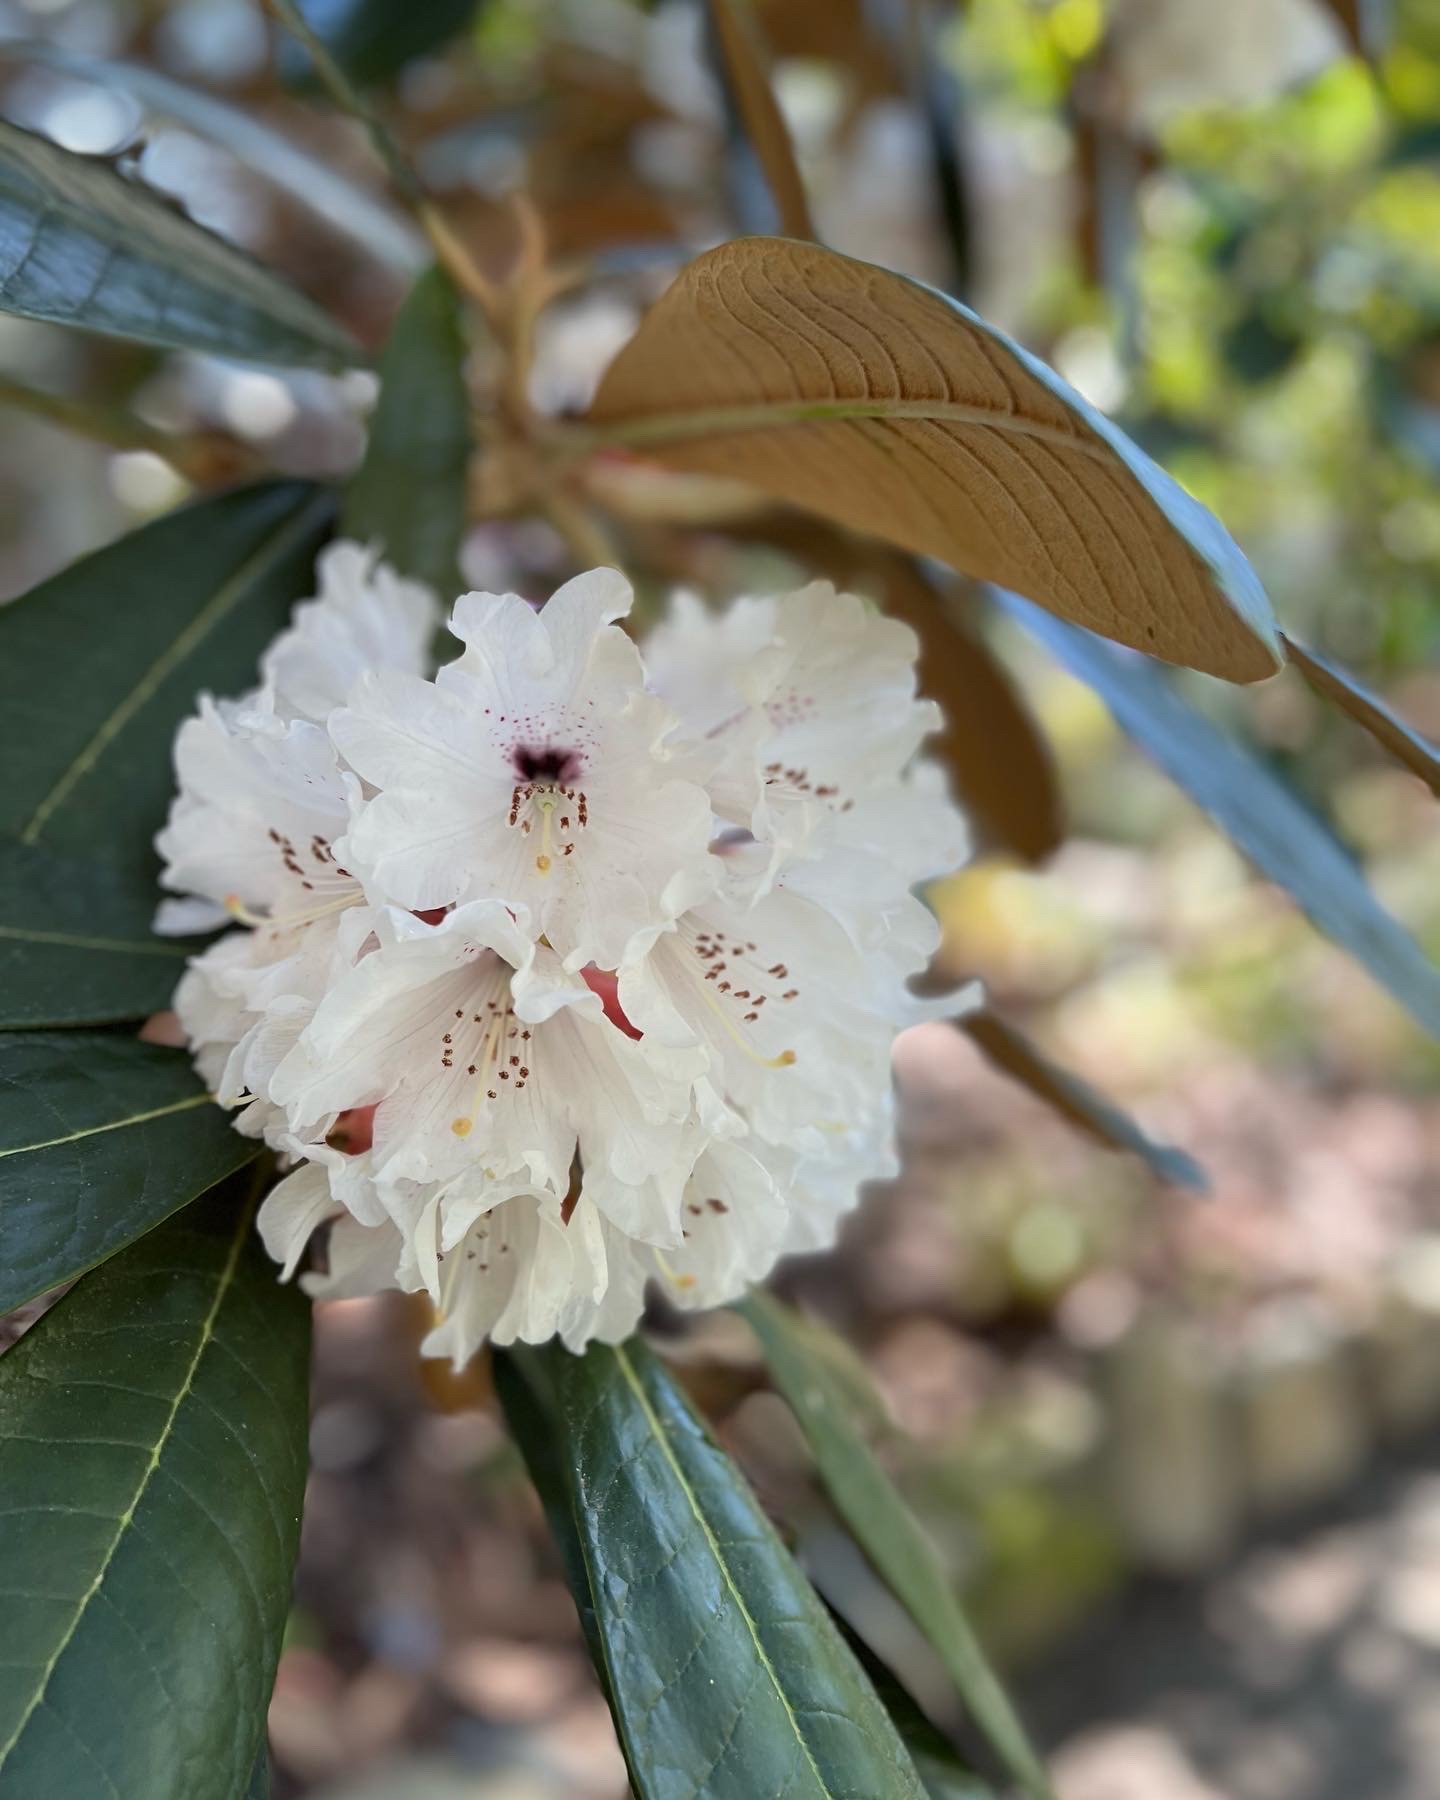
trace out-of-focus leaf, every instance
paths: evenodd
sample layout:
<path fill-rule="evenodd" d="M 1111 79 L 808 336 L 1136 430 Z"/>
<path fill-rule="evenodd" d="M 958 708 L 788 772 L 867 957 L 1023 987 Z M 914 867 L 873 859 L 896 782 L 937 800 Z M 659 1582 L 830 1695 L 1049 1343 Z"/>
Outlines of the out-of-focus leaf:
<path fill-rule="evenodd" d="M 358 347 L 336 321 L 243 252 L 185 217 L 160 195 L 119 175 L 107 163 L 72 153 L 42 137 L 0 121 L 0 311 L 66 324 L 108 335 L 265 363 L 343 369 L 364 360 Z"/>
<path fill-rule="evenodd" d="M 1162 672 L 1139 658 L 1122 655 L 1090 634 L 1067 626 L 1012 594 L 1001 594 L 1001 603 L 1075 675 L 1098 693 L 1124 730 L 1198 803 L 1265 875 L 1289 891 L 1316 926 L 1347 950 L 1431 1033 L 1440 1036 L 1440 975 L 1402 925 L 1376 899 L 1355 860 L 1320 819 L 1265 765 L 1185 703 Z"/>
<path fill-rule="evenodd" d="M 86 1272 L 255 1157 L 260 1145 L 240 1134 L 197 1081 L 184 1054 L 119 1034 L 29 1032 L 0 1038 L 0 1314 Z"/>
<path fill-rule="evenodd" d="M 933 1725 L 889 1668 L 843 1620 L 838 1620 L 841 1630 L 870 1679 L 903 1740 L 925 1788 L 929 1800 L 999 1800 L 995 1790 L 966 1765 L 955 1746 Z"/>
<path fill-rule="evenodd" d="M 572 1485 L 564 1456 L 565 1441 L 548 1377 L 535 1352 L 522 1344 L 492 1353 L 495 1390 L 509 1429 L 538 1494 L 559 1553 L 598 1677 L 605 1682 L 605 1657 L 585 1555 L 577 1527 Z"/>
<path fill-rule="evenodd" d="M 721 245 L 688 264 L 609 367 L 589 415 L 592 443 L 622 443 L 673 466 L 740 477 L 777 498 L 1030 595 L 1060 615 L 1158 656 L 1235 680 L 1260 680 L 1280 666 L 1274 621 L 1256 575 L 1218 521 L 1045 365 L 959 303 L 890 271 L 792 240 L 749 238 Z"/>
<path fill-rule="evenodd" d="M 148 888 L 133 886 L 127 870 L 113 868 L 104 861 L 61 856 L 43 847 L 0 842 L 0 1030 L 92 1025 L 139 1019 L 168 1005 L 187 956 L 200 947 L 199 940 L 156 937 L 150 929 L 156 899 Z"/>
<path fill-rule="evenodd" d="M 755 1292 L 737 1308 L 759 1336 L 774 1380 L 801 1425 L 830 1498 L 873 1564 L 937 1651 L 978 1727 L 1010 1775 L 1028 1794 L 1043 1798 L 1051 1792 L 1044 1769 L 955 1596 L 951 1582 L 934 1549 L 856 1427 L 844 1395 L 808 1341 L 816 1329 L 763 1293 Z"/>
<path fill-rule="evenodd" d="M 388 204 L 262 121 L 219 98 L 145 65 L 91 57 L 56 43 L 38 39 L 0 40 L 0 60 L 35 62 L 135 98 L 156 115 L 180 121 L 233 154 L 246 166 L 282 189 L 336 232 L 344 235 L 393 268 L 408 272 L 418 268 L 428 259 L 424 235 Z"/>
<path fill-rule="evenodd" d="M 1372 58 L 1380 56 L 1388 44 L 1392 31 L 1393 0 L 1328 0 L 1329 9 L 1340 25 L 1350 45 L 1362 55 Z"/>
<path fill-rule="evenodd" d="M 397 320 L 380 365 L 381 386 L 364 461 L 351 482 L 341 516 L 345 533 L 364 542 L 380 542 L 388 561 L 407 574 L 427 582 L 447 601 L 459 590 L 458 553 L 465 519 L 467 466 L 470 452 L 469 409 L 462 369 L 466 351 L 455 291 L 447 275 L 437 267 L 419 278 Z"/>
<path fill-rule="evenodd" d="M 478 0 L 332 0 L 296 0 L 306 22 L 346 73 L 362 86 L 388 82 L 415 58 L 433 52 L 464 30 L 478 10 Z M 287 80 L 307 79 L 311 64 L 303 48 L 287 38 L 282 45 L 279 64 Z"/>
<path fill-rule="evenodd" d="M 1071 1123 L 1106 1146 L 1140 1155 L 1160 1179 L 1204 1193 L 1210 1186 L 1204 1171 L 1185 1151 L 1153 1140 L 1126 1114 L 1084 1080 L 1045 1057 L 1026 1036 L 991 1011 L 974 1011 L 955 1021 L 957 1027 L 971 1038 L 991 1062 L 1056 1110 Z"/>
<path fill-rule="evenodd" d="M 1064 837 L 1063 802 L 1053 753 L 1004 666 L 979 633 L 966 622 L 962 609 L 933 587 L 907 557 L 887 556 L 881 565 L 886 609 L 916 630 L 921 642 L 918 670 L 920 691 L 943 706 L 945 727 L 930 749 L 950 767 L 957 793 L 985 839 L 1033 864 L 1042 861 L 1056 850 Z"/>
<path fill-rule="evenodd" d="M 1284 640 L 1288 655 L 1316 691 L 1349 714 L 1385 748 L 1440 796 L 1440 749 L 1404 723 L 1346 669 L 1325 656 L 1287 636 Z"/>
<path fill-rule="evenodd" d="M 0 1682 L 0 1795 L 9 1800 L 110 1795 L 149 1800 L 236 1800 L 254 1771 L 290 1594 L 307 1462 L 309 1318 L 304 1297 L 278 1282 L 253 1230 L 252 1180 L 246 1175 L 85 1279 L 0 1360 L 0 1489 L 6 1497 L 0 1568 L 6 1623 Z"/>
<path fill-rule="evenodd" d="M 793 1562 L 731 1460 L 716 1446 L 663 1366 L 640 1344 L 593 1346 L 581 1357 L 554 1345 L 535 1354 L 554 1395 L 567 1494 L 587 1574 L 581 1598 L 592 1602 L 605 1679 L 634 1788 L 641 1800 L 752 1800 L 756 1794 L 784 1794 L 796 1800 L 836 1800 L 843 1795 L 921 1800 L 923 1791 L 896 1730 L 820 1601 Z"/>
<path fill-rule="evenodd" d="M 757 157 L 775 205 L 780 230 L 789 237 L 813 238 L 815 233 L 790 134 L 774 93 L 768 66 L 768 58 L 750 0 L 709 0 L 709 10 L 728 85 L 748 140 Z"/>
<path fill-rule="evenodd" d="M 202 689 L 229 695 L 254 685 L 259 654 L 308 589 L 315 552 L 329 525 L 331 500 L 308 484 L 278 481 L 191 504 L 82 559 L 0 611 L 0 834 L 77 857 L 102 856 L 147 874 L 154 867 L 148 840 L 163 821 L 173 787 L 171 748 L 174 732 Z M 116 936 L 103 904 L 93 918 L 95 936 Z"/>

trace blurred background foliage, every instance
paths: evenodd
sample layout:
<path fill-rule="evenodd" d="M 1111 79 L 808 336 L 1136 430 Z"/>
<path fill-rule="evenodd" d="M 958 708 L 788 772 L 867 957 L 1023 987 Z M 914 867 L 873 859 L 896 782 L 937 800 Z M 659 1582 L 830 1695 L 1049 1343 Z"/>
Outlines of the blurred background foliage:
<path fill-rule="evenodd" d="M 998 1648 L 1022 1673 L 1068 1800 L 1307 1800 L 1434 1793 L 1440 1489 L 1424 1472 L 1440 1420 L 1440 1053 L 1131 747 L 1098 701 L 1005 620 L 986 625 L 1056 751 L 1069 837 L 1043 868 L 988 854 L 934 892 L 950 971 L 978 972 L 1043 1045 L 1206 1165 L 1207 1197 L 1159 1186 L 1143 1164 L 1080 1139 L 939 1025 L 902 1043 L 907 1174 L 852 1221 L 840 1255 L 787 1275 L 787 1287 L 844 1331 L 885 1403 L 875 1429 Z M 1347 660 L 1420 731 L 1440 737 L 1440 8 L 1294 0 L 765 0 L 758 10 L 825 240 L 948 288 L 1042 353 L 1221 515 L 1260 569 L 1287 630 Z M 322 1317 L 313 1481 L 296 1611 L 272 1716 L 278 1794 L 615 1796 L 620 1764 L 535 1507 L 491 1410 L 484 1375 L 415 1370 L 416 1319 L 401 1303 L 353 1302 Z M 683 255 L 736 229 L 771 226 L 756 170 L 733 146 L 699 8 L 685 0 L 310 0 L 305 9 L 488 257 L 512 255 L 521 193 L 573 284 L 542 318 L 531 394 L 542 410 L 573 411 Z M 250 0 L 0 0 L 0 111 L 74 149 L 114 158 L 274 264 L 376 345 L 424 251 L 382 192 L 355 126 L 331 113 Z M 264 466 L 338 476 L 358 459 L 372 378 L 261 372 L 0 318 L 0 589 L 11 594 L 182 497 Z M 1254 691 L 1185 676 L 1185 690 L 1333 819 L 1388 905 L 1440 955 L 1440 843 L 1432 796 L 1290 671 Z M 947 1691 L 827 1511 L 743 1326 L 727 1314 L 674 1342 L 691 1379 L 768 1500 L 782 1497 L 821 1588 L 939 1709 Z M 568 553 L 548 523 L 479 517 L 462 558 L 471 584 L 544 588 Z M 687 572 L 731 592 L 795 573 L 784 557 L 703 532 L 684 539 Z M 676 565 L 671 538 L 633 526 L 636 573 L 658 592 Z M 262 172 L 234 117 L 263 121 L 288 144 Z M 320 190 L 304 157 L 319 157 L 365 197 L 363 214 Z"/>

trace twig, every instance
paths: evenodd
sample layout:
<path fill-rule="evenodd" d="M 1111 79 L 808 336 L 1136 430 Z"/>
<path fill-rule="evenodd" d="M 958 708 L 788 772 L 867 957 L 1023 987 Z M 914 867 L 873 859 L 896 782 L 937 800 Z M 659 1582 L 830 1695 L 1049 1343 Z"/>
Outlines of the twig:
<path fill-rule="evenodd" d="M 373 106 L 361 94 L 291 0 L 263 0 L 268 11 L 304 47 L 330 97 L 364 127 L 374 151 L 401 197 L 410 205 L 443 266 L 461 288 L 478 303 L 492 322 L 499 316 L 501 305 L 498 290 L 475 262 L 444 215 L 426 194 L 420 176 Z"/>
<path fill-rule="evenodd" d="M 782 233 L 790 237 L 813 240 L 817 237 L 789 131 L 779 106 L 769 74 L 767 54 L 748 0 L 710 0 L 709 8 L 733 99 L 774 200 Z"/>
<path fill-rule="evenodd" d="M 210 433 L 186 437 L 170 436 L 121 408 L 98 408 L 74 399 L 30 387 L 0 375 L 0 404 L 24 411 L 56 427 L 119 451 L 145 450 L 163 459 L 188 479 L 202 485 L 232 477 L 258 461 L 250 448 L 222 434 Z"/>

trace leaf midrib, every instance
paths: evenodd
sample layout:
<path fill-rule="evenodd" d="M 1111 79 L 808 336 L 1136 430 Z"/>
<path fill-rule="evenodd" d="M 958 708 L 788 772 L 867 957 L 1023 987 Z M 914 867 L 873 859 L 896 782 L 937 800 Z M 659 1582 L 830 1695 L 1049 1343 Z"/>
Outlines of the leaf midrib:
<path fill-rule="evenodd" d="M 37 1152 L 78 1141 L 87 1137 L 147 1122 L 201 1105 L 214 1104 L 212 1095 L 203 1091 L 166 1105 L 123 1118 L 109 1120 L 48 1140 L 11 1146 L 0 1150 L 0 1160 L 17 1155 Z"/>
<path fill-rule="evenodd" d="M 176 944 L 143 940 L 108 939 L 38 929 L 0 925 L 0 939 L 60 945 L 86 950 L 166 957 L 173 959 L 188 957 L 188 950 Z"/>
<path fill-rule="evenodd" d="M 684 1471 L 645 1389 L 634 1369 L 625 1346 L 615 1346 L 613 1354 L 644 1415 L 654 1437 L 681 1490 L 750 1636 L 758 1658 L 784 1711 L 787 1720 L 821 1793 L 835 1800 L 834 1793 L 816 1763 L 812 1751 L 761 1638 L 757 1623 L 746 1604 L 692 1485 Z"/>
<path fill-rule="evenodd" d="M 134 718 L 167 678 L 226 616 L 269 563 L 284 558 L 294 543 L 301 541 L 329 505 L 328 496 L 317 494 L 256 548 L 152 664 L 103 722 L 41 799 L 19 835 L 20 843 L 34 846 L 48 822 L 82 779 L 91 772 L 108 746 Z"/>
<path fill-rule="evenodd" d="M 1050 443 L 1102 463 L 1115 462 L 1117 454 L 1102 441 L 998 409 L 972 406 L 962 402 L 934 399 L 839 397 L 833 399 L 805 398 L 632 416 L 609 423 L 602 419 L 566 430 L 563 441 L 573 441 L 584 453 L 608 446 L 659 446 L 698 437 L 829 421 L 908 419 L 966 424 Z"/>
<path fill-rule="evenodd" d="M 190 1394 L 203 1357 L 213 1337 L 218 1314 L 233 1278 L 250 1226 L 254 1204 L 242 1210 L 211 1305 L 202 1324 L 196 1348 L 132 1498 L 117 1522 L 115 1531 L 90 1586 L 81 1597 L 68 1627 L 45 1665 L 28 1705 L 7 1742 L 0 1746 L 0 1770 L 18 1744 L 35 1712 L 42 1703 L 58 1664 L 74 1638 L 88 1608 L 98 1592 L 141 1503 L 172 1434 L 181 1407 Z"/>

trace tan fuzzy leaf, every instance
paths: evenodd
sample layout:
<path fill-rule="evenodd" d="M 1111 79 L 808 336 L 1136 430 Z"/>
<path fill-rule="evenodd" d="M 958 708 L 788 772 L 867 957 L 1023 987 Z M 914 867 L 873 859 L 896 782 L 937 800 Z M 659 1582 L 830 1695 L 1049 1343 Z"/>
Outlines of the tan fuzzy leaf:
<path fill-rule="evenodd" d="M 1218 521 L 1046 366 L 958 303 L 907 278 L 811 244 L 752 237 L 724 244 L 688 263 L 608 369 L 591 411 L 592 443 L 626 443 L 673 467 L 738 477 L 781 499 L 1026 594 L 1065 618 L 1156 656 L 1239 682 L 1265 678 L 1281 663 L 1274 624 L 1260 581 Z"/>

